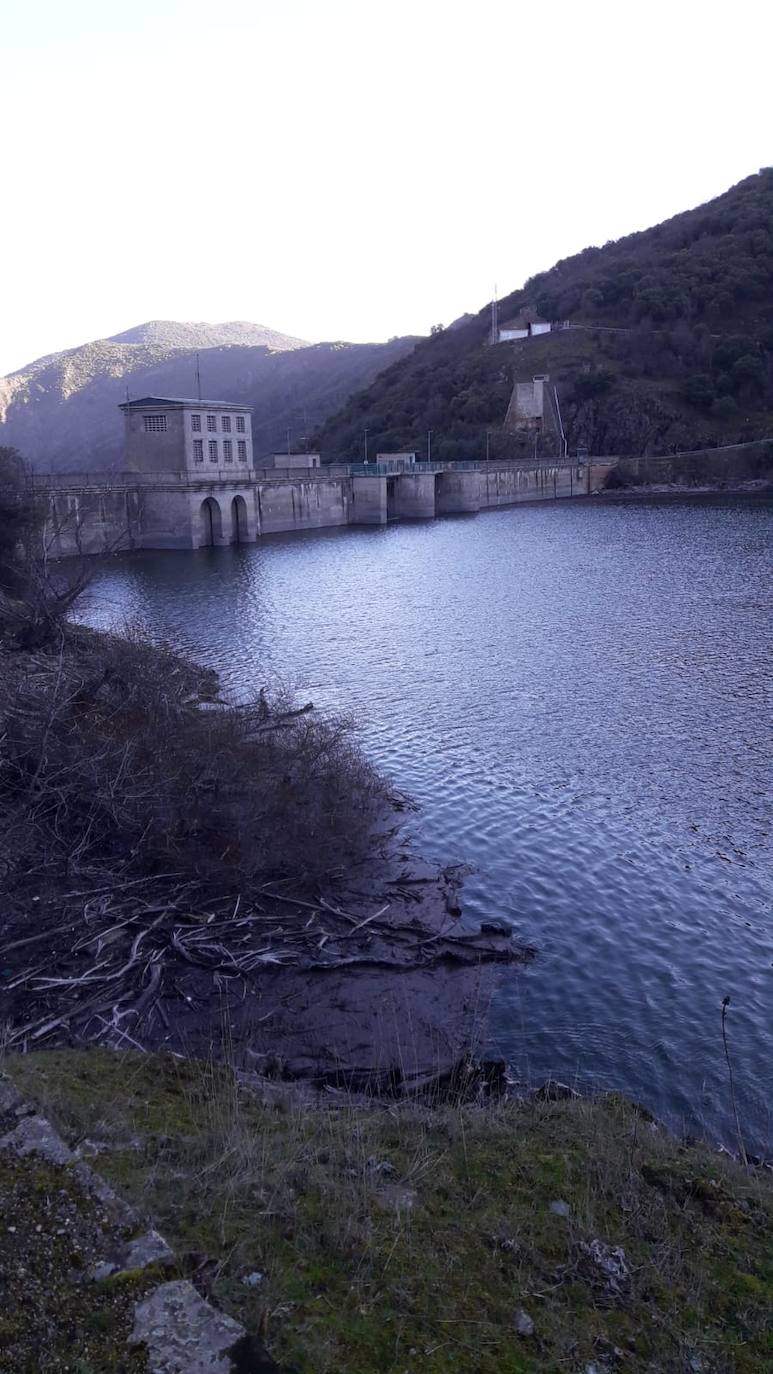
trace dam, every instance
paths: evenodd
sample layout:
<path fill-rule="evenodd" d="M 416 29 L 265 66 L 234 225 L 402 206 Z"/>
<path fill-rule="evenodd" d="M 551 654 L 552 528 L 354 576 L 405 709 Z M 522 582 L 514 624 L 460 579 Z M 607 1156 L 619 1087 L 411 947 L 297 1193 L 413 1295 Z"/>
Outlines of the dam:
<path fill-rule="evenodd" d="M 351 525 L 383 525 L 393 520 L 427 519 L 522 503 L 586 496 L 603 488 L 611 462 L 583 462 L 413 464 L 409 469 L 380 463 L 313 468 L 307 471 L 268 469 L 213 476 L 174 472 L 140 472 L 36 474 L 35 485 L 47 501 L 46 539 L 49 556 L 56 558 L 132 549 L 187 550 L 255 541 L 267 535 Z"/>
<path fill-rule="evenodd" d="M 770 469 L 771 455 L 767 450 L 753 459 L 744 452 L 687 455 L 660 459 L 552 458 L 419 462 L 413 454 L 380 455 L 376 462 L 320 465 L 319 455 L 281 455 L 271 467 L 255 467 L 249 407 L 227 402 L 184 398 L 146 397 L 120 405 L 125 421 L 125 469 L 118 471 L 35 474 L 33 479 L 45 507 L 46 555 L 56 558 L 129 550 L 185 550 L 254 542 L 268 535 L 354 525 L 382 525 L 395 520 L 425 520 L 520 504 L 591 496 L 618 482 L 693 481 L 710 472 L 717 479 Z"/>

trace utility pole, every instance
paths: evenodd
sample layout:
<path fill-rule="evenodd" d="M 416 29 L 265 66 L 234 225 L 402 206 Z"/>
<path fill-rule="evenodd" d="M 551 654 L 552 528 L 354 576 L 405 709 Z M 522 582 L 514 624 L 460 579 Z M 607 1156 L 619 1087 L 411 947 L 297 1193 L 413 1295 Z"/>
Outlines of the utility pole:
<path fill-rule="evenodd" d="M 368 435 L 369 431 L 367 427 L 364 430 L 364 459 L 366 466 L 368 463 Z"/>
<path fill-rule="evenodd" d="M 291 448 L 291 430 L 288 426 L 287 431 L 287 455 L 290 456 Z"/>
<path fill-rule="evenodd" d="M 567 441 L 564 429 L 560 410 L 560 406 L 558 396 L 557 388 L 554 384 L 553 390 L 556 410 L 559 426 L 562 449 L 562 456 L 565 460 L 567 456 Z"/>
<path fill-rule="evenodd" d="M 196 351 L 196 374 L 197 396 L 199 403 L 201 402 L 201 387 L 200 368 L 199 353 Z"/>
<path fill-rule="evenodd" d="M 495 282 L 494 291 L 494 295 L 491 308 L 492 315 L 491 334 L 491 343 L 495 345 L 498 341 L 498 310 L 497 287 Z"/>
<path fill-rule="evenodd" d="M 431 462 L 431 437 L 432 431 L 428 429 L 427 434 L 427 460 L 428 466 Z"/>
<path fill-rule="evenodd" d="M 490 461 L 490 443 L 491 431 L 487 429 L 486 434 L 486 463 L 488 464 Z"/>

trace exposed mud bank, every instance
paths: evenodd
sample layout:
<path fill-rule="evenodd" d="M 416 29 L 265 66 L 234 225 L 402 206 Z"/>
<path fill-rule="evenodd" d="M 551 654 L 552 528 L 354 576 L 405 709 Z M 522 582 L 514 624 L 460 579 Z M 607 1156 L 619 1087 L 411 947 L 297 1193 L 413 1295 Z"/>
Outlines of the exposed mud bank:
<path fill-rule="evenodd" d="M 411 1091 L 449 1077 L 460 1063 L 478 1060 L 485 1038 L 486 1018 L 499 964 L 525 961 L 533 955 L 495 921 L 474 929 L 463 920 L 460 897 L 465 871 L 461 866 L 441 868 L 416 857 L 402 828 L 391 824 L 376 838 L 371 858 L 323 891 L 295 895 L 279 882 L 242 901 L 189 890 L 183 902 L 176 888 L 166 902 L 164 879 L 153 879 L 104 892 L 98 884 L 67 890 L 63 884 L 17 884 L 0 923 L 0 961 L 3 971 L 3 1001 L 9 1047 L 24 1052 L 44 1047 L 99 1045 L 117 1049 L 165 1050 L 184 1056 L 227 1058 L 237 1066 L 280 1078 L 304 1078 L 377 1093 Z"/>

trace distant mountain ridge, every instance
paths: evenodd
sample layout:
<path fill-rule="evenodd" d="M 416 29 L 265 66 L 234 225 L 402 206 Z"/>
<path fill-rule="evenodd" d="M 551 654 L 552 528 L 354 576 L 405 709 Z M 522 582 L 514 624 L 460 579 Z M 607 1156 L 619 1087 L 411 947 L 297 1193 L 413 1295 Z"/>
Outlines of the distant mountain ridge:
<path fill-rule="evenodd" d="M 570 447 L 586 447 L 593 453 L 647 455 L 773 436 L 773 168 L 766 168 L 704 205 L 603 247 L 591 247 L 539 274 L 499 303 L 502 323 L 528 309 L 548 321 L 572 321 L 577 327 L 516 343 L 491 344 L 491 305 L 420 342 L 412 353 L 397 362 L 322 426 L 313 440 L 327 459 L 339 459 L 358 446 L 366 427 L 374 451 L 423 450 L 431 430 L 433 457 L 453 460 L 515 452 L 519 440 L 503 431 L 513 384 L 547 373 L 558 390 L 562 418 Z M 544 451 L 555 455 L 559 442 L 557 429 Z"/>
<path fill-rule="evenodd" d="M 251 322 L 202 323 L 152 320 L 107 338 L 39 358 L 0 380 L 0 444 L 16 447 L 34 468 L 49 470 L 103 470 L 122 466 L 123 422 L 117 406 L 129 395 L 196 395 L 196 354 L 198 354 L 203 394 L 252 406 L 256 459 L 286 447 L 288 428 L 291 443 L 306 442 L 313 429 L 343 404 L 352 391 L 367 384 L 382 369 L 415 346 L 411 337 L 377 344 L 308 343 Z"/>
<path fill-rule="evenodd" d="M 261 324 L 243 321 L 234 321 L 218 323 L 152 320 L 109 337 L 108 342 L 119 344 L 136 344 L 187 349 L 199 349 L 224 346 L 265 346 L 277 351 L 309 346 L 307 341 L 285 335 Z"/>

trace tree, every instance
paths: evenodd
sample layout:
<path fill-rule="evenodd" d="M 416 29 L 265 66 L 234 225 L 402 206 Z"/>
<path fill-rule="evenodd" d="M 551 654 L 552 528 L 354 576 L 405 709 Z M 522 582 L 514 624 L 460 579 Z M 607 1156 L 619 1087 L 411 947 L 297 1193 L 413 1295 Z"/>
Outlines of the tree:
<path fill-rule="evenodd" d="M 765 372 L 760 358 L 749 354 L 745 354 L 738 358 L 734 363 L 731 370 L 731 375 L 736 393 L 762 393 L 765 388 Z"/>
<path fill-rule="evenodd" d="M 0 591 L 13 595 L 23 591 L 27 578 L 27 567 L 31 551 L 30 544 L 42 527 L 42 509 L 35 499 L 31 483 L 21 456 L 15 448 L 2 446 L 0 450 Z"/>
<path fill-rule="evenodd" d="M 715 398 L 715 389 L 713 379 L 708 374 L 698 374 L 687 378 L 681 389 L 681 394 L 689 404 L 701 410 L 708 409 L 712 404 Z"/>
<path fill-rule="evenodd" d="M 36 495 L 30 475 L 18 451 L 8 447 L 0 447 L 0 640 L 15 648 L 42 648 L 60 639 L 63 625 L 70 610 L 87 585 L 91 575 L 85 566 L 69 561 L 66 570 L 49 564 L 45 537 L 46 501 Z"/>

